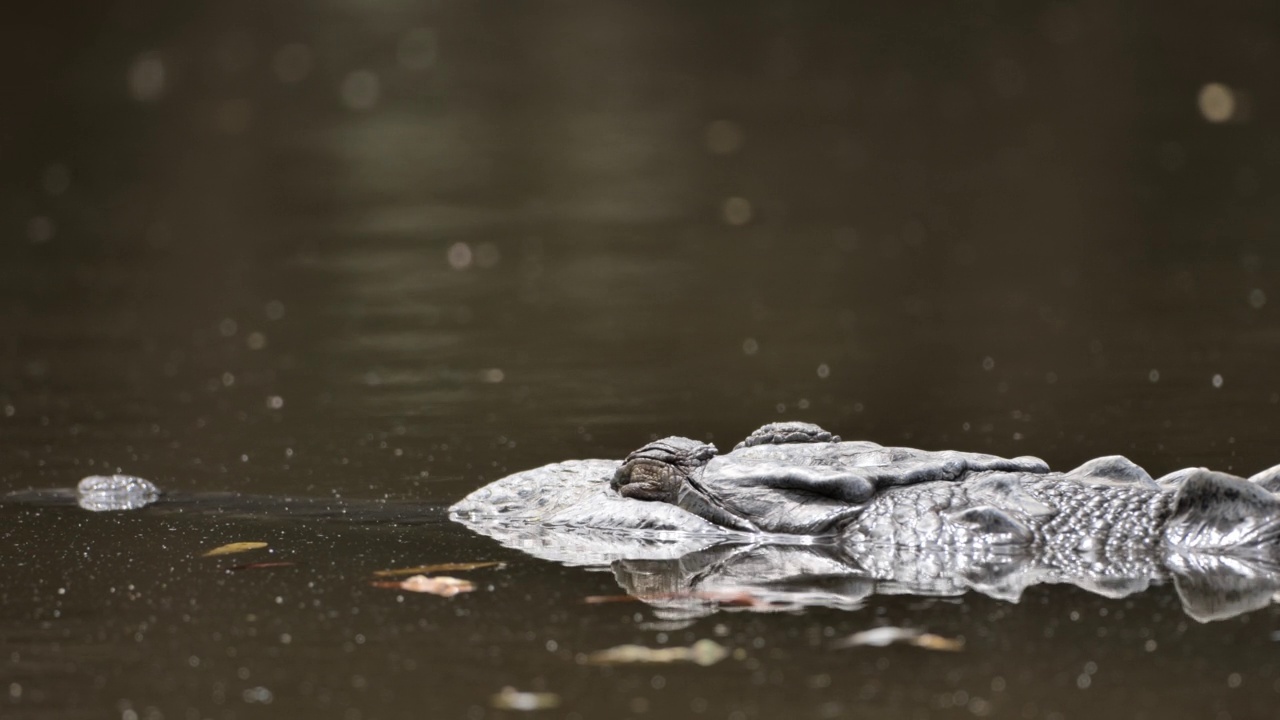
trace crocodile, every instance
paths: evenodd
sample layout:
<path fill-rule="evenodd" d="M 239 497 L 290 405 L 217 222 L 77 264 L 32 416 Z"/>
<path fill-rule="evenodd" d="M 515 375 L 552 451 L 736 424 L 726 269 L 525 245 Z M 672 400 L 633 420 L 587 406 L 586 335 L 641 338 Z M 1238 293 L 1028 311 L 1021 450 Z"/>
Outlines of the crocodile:
<path fill-rule="evenodd" d="M 619 569 L 638 562 L 674 563 L 678 571 L 657 573 L 672 592 L 688 585 L 685 570 L 712 549 L 747 561 L 755 578 L 857 577 L 905 592 L 938 595 L 974 590 L 1015 602 L 1025 588 L 1038 583 L 1070 583 L 1103 595 L 1122 596 L 1172 578 L 1188 612 L 1199 620 L 1215 619 L 1269 603 L 1280 583 L 1280 465 L 1247 478 L 1191 467 L 1156 479 L 1121 455 L 1094 459 L 1068 472 L 1054 472 L 1039 458 L 888 447 L 865 441 L 847 442 L 811 423 L 788 422 L 765 425 L 723 456 L 713 445 L 675 436 L 650 442 L 620 461 L 584 460 L 558 463 L 512 475 L 473 492 L 450 508 L 452 518 L 511 547 L 569 564 L 610 565 L 626 587 Z M 718 571 L 687 574 L 705 586 L 727 566 L 722 560 L 710 564 Z"/>

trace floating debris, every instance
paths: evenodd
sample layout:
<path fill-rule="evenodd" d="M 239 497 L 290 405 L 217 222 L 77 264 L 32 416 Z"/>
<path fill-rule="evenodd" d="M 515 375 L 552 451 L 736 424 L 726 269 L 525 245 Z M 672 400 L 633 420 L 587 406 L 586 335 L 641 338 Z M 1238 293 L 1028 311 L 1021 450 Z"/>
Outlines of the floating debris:
<path fill-rule="evenodd" d="M 203 553 L 201 557 L 209 557 L 229 555 L 268 547 L 268 543 L 257 541 L 249 541 L 247 542 L 236 542 L 223 545 Z"/>
<path fill-rule="evenodd" d="M 373 572 L 374 577 L 396 577 L 406 575 L 423 575 L 438 572 L 464 571 L 490 567 L 504 567 L 505 563 L 494 561 L 484 561 L 480 562 L 465 562 L 443 563 L 404 568 L 381 570 Z"/>
<path fill-rule="evenodd" d="M 540 692 L 527 692 L 519 691 L 512 687 L 508 686 L 502 688 L 499 692 L 491 696 L 490 702 L 493 707 L 498 709 L 527 711 L 559 707 L 561 701 L 560 695 L 554 693 Z"/>
<path fill-rule="evenodd" d="M 623 645 L 579 656 L 579 662 L 586 664 L 606 665 L 636 663 L 659 663 L 690 662 L 702 666 L 709 666 L 717 663 L 729 656 L 730 652 L 724 647 L 709 639 L 702 639 L 687 647 L 676 647 L 654 648 L 638 645 Z"/>
<path fill-rule="evenodd" d="M 372 586 L 383 588 L 400 589 L 412 592 L 427 593 L 445 597 L 451 597 L 461 593 L 475 591 L 475 585 L 469 581 L 446 576 L 428 577 L 424 575 L 416 575 L 401 581 L 373 581 Z"/>
<path fill-rule="evenodd" d="M 230 567 L 228 571 L 238 571 L 264 569 L 296 566 L 298 563 L 290 561 L 270 561 L 266 562 L 261 562 L 241 564 Z"/>
<path fill-rule="evenodd" d="M 77 503 L 84 509 L 95 512 L 127 510 L 137 509 L 155 502 L 160 496 L 160 490 L 150 481 L 130 475 L 117 474 L 113 475 L 84 477 L 77 485 Z"/>
<path fill-rule="evenodd" d="M 949 638 L 915 629 L 886 626 L 856 633 L 843 639 L 834 642 L 829 646 L 834 649 L 838 649 L 862 646 L 883 647 L 893 644 L 907 644 L 935 651 L 957 652 L 963 649 L 964 638 Z"/>

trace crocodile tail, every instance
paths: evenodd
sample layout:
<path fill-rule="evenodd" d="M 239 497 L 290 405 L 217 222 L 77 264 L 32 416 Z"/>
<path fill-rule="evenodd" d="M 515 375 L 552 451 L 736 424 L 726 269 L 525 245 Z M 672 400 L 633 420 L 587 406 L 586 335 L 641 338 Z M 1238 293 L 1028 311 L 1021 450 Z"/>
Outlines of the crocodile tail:
<path fill-rule="evenodd" d="M 1280 499 L 1258 484 L 1227 474 L 1198 469 L 1187 477 L 1175 493 L 1173 513 L 1165 530 L 1165 541 L 1172 546 L 1194 552 L 1264 556 L 1280 556 Z"/>

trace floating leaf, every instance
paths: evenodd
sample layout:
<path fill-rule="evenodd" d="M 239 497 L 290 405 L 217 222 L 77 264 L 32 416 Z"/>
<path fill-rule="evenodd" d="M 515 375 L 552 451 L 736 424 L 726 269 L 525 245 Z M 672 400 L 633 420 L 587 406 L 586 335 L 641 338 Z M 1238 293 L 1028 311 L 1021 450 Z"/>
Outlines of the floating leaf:
<path fill-rule="evenodd" d="M 277 561 L 273 562 L 263 562 L 249 563 L 232 566 L 229 570 L 234 571 L 240 571 L 295 566 L 299 563 L 288 561 Z"/>
<path fill-rule="evenodd" d="M 498 709 L 528 711 L 558 707 L 561 702 L 560 696 L 554 693 L 538 692 L 523 692 L 508 686 L 490 697 L 490 702 L 493 707 Z"/>
<path fill-rule="evenodd" d="M 931 650 L 953 652 L 960 651 L 964 645 L 964 638 L 949 638 L 915 629 L 894 627 L 877 628 L 857 633 L 831 644 L 831 648 L 846 648 L 860 646 L 884 647 L 896 643 L 908 644 Z"/>
<path fill-rule="evenodd" d="M 469 592 L 475 590 L 475 585 L 469 581 L 446 576 L 428 577 L 424 575 L 416 575 L 403 581 L 375 581 L 371 584 L 375 587 L 401 589 L 412 592 L 428 593 L 446 597 L 451 597 L 460 593 Z"/>
<path fill-rule="evenodd" d="M 373 572 L 374 577 L 396 577 L 406 575 L 426 574 L 440 572 L 464 571 L 496 566 L 501 567 L 504 563 L 496 561 L 486 561 L 482 562 L 467 562 L 443 563 L 404 568 L 381 570 Z"/>
<path fill-rule="evenodd" d="M 264 542 L 250 541 L 252 542 L 239 542 L 226 544 L 208 551 L 202 554 L 203 557 L 207 557 L 220 556 L 239 553 L 268 547 L 268 543 Z"/>
<path fill-rule="evenodd" d="M 728 650 L 712 640 L 702 639 L 687 647 L 676 647 L 654 648 L 637 645 L 622 645 L 582 656 L 580 661 L 589 664 L 661 663 L 690 662 L 702 666 L 712 665 L 729 656 Z"/>

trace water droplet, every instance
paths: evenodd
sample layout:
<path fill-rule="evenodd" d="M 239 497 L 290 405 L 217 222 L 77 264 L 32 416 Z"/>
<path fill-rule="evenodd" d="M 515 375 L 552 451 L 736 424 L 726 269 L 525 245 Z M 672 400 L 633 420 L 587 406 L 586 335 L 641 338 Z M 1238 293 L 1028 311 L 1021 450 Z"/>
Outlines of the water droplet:
<path fill-rule="evenodd" d="M 1250 293 L 1249 298 L 1249 302 L 1252 307 L 1256 309 L 1260 309 L 1266 304 L 1266 296 L 1264 291 L 1259 288 L 1255 288 Z"/>
<path fill-rule="evenodd" d="M 1198 97 L 1198 107 L 1203 117 L 1211 123 L 1222 123 L 1230 121 L 1236 114 L 1237 104 L 1236 95 L 1232 89 L 1222 83 L 1208 83 L 1201 88 Z"/>
<path fill-rule="evenodd" d="M 993 370 L 995 366 L 995 362 L 993 358 L 989 356 L 983 358 L 982 363 L 982 368 L 987 371 Z"/>
<path fill-rule="evenodd" d="M 822 363 L 817 368 L 817 374 L 819 378 L 824 379 L 828 378 L 830 374 L 830 370 L 828 364 Z"/>
<path fill-rule="evenodd" d="M 166 79 L 166 69 L 163 61 L 159 55 L 154 53 L 145 53 L 135 58 L 128 71 L 127 76 L 128 91 L 133 99 L 142 102 L 151 102 L 160 98 L 165 91 Z"/>
<path fill-rule="evenodd" d="M 1224 381 L 1222 374 L 1215 374 L 1212 378 L 1212 384 L 1214 388 L 1222 388 Z"/>
<path fill-rule="evenodd" d="M 738 197 L 730 197 L 724 201 L 722 208 L 722 214 L 725 222 L 730 225 L 739 226 L 745 225 L 751 221 L 753 214 L 752 207 L 749 201 L 744 198 Z"/>
<path fill-rule="evenodd" d="M 447 259 L 450 266 L 457 270 L 463 270 L 469 267 L 473 261 L 473 254 L 469 245 L 464 242 L 457 242 L 450 246 L 447 253 Z"/>
<path fill-rule="evenodd" d="M 1148 378 L 1151 383 L 1155 383 L 1159 381 L 1160 375 L 1158 369 L 1152 369 L 1148 374 Z"/>

